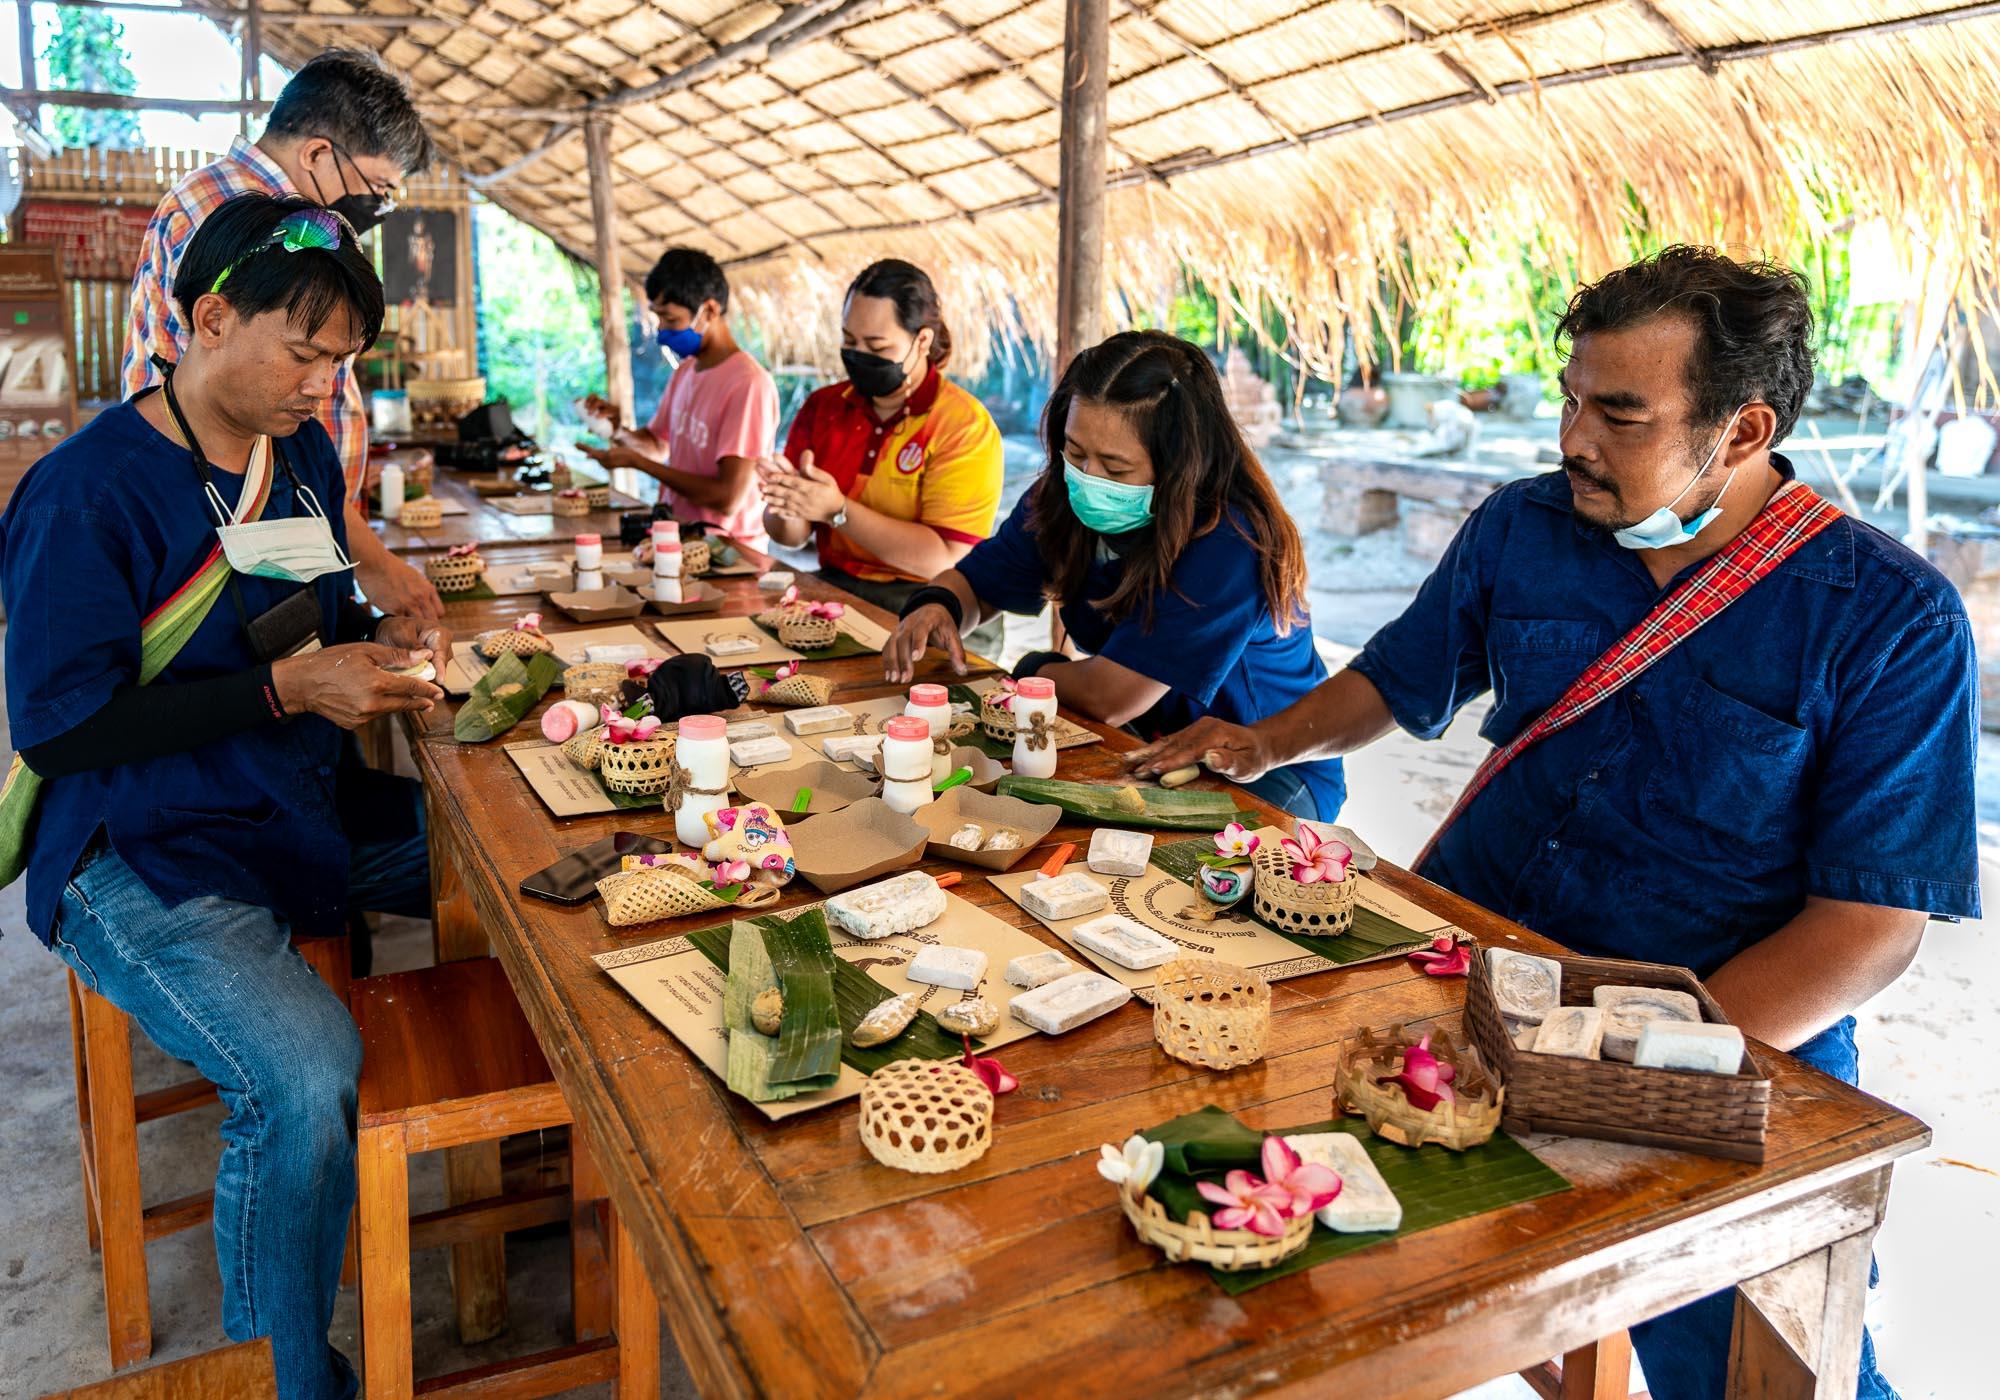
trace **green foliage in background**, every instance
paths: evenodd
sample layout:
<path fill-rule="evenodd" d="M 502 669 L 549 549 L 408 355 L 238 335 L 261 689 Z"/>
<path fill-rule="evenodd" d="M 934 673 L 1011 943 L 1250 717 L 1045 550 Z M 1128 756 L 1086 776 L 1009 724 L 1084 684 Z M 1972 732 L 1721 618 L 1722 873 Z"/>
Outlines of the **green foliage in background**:
<path fill-rule="evenodd" d="M 130 95 L 136 91 L 136 82 L 124 59 L 123 25 L 109 12 L 60 6 L 57 30 L 43 53 L 48 85 L 55 89 L 86 90 Z M 144 144 L 135 112 L 61 107 L 54 109 L 54 128 L 63 145 L 138 148 Z"/>
<path fill-rule="evenodd" d="M 517 424 L 532 435 L 545 438 L 555 423 L 576 421 L 570 405 L 580 396 L 604 391 L 604 373 L 595 272 L 566 256 L 551 240 L 492 204 L 479 203 L 474 212 L 478 294 L 479 359 L 490 397 L 508 399 Z"/>

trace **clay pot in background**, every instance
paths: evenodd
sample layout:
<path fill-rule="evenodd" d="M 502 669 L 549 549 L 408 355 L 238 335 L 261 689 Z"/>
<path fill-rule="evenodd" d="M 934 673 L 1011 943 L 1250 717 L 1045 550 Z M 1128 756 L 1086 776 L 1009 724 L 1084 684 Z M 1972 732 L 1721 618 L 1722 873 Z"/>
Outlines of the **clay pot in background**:
<path fill-rule="evenodd" d="M 1343 427 L 1373 428 L 1378 427 L 1388 412 L 1389 404 L 1387 392 L 1378 385 L 1353 385 L 1341 392 L 1338 401 L 1338 414 Z"/>

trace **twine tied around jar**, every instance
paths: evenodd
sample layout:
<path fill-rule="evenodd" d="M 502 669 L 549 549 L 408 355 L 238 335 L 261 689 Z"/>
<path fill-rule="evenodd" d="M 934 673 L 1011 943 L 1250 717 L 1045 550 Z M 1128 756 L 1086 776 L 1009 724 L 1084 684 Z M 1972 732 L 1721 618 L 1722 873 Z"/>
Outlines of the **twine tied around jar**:
<path fill-rule="evenodd" d="M 676 762 L 672 771 L 664 801 L 665 810 L 676 812 L 687 795 L 712 796 L 726 796 L 728 787 L 706 788 L 694 786 L 690 772 L 686 767 Z"/>
<path fill-rule="evenodd" d="M 1032 751 L 1049 748 L 1051 741 L 1051 734 L 1046 715 L 1038 711 L 1030 715 L 1029 731 L 1025 737 L 1027 748 Z"/>

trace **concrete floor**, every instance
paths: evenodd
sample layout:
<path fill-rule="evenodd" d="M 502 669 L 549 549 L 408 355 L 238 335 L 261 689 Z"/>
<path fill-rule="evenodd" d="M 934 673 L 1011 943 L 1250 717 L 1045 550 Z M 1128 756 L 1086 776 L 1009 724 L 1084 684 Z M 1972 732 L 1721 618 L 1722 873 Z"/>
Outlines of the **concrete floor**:
<path fill-rule="evenodd" d="M 1936 1133 L 1932 1147 L 1898 1165 L 1887 1226 L 1878 1241 L 1883 1284 L 1869 1304 L 1883 1370 L 1906 1397 L 1990 1394 L 1990 1347 L 1985 1339 L 1992 1260 L 2000 1250 L 2000 1087 L 1991 1066 L 2000 1049 L 2000 1011 L 1974 988 L 2000 986 L 2000 941 L 1982 923 L 1934 926 L 1912 970 L 1863 1009 L 1860 1034 L 1864 1088 L 1921 1116 Z M 0 900 L 0 1089 L 9 1104 L 0 1131 L 0 1400 L 12 1400 L 104 1378 L 107 1371 L 99 1278 L 85 1242 L 76 1175 L 74 1107 L 61 965 L 25 931 L 18 885 Z M 1435 745 L 1397 736 L 1350 760 L 1348 820 L 1390 860 L 1409 861 L 1477 763 L 1477 714 L 1468 713 Z M 517 1241 L 509 1250 L 512 1331 L 494 1343 L 465 1350 L 453 1338 L 444 1257 L 435 1251 L 417 1261 L 413 1279 L 418 1371 L 431 1374 L 559 1343 L 567 1337 L 567 1246 L 555 1237 Z M 1425 569 L 1401 555 L 1393 533 L 1345 542 L 1309 533 L 1315 625 L 1335 662 L 1404 605 Z M 149 1249 L 158 1358 L 183 1357 L 221 1344 L 215 1260 L 208 1233 L 194 1230 Z M 212 1180 L 219 1109 L 149 1125 L 140 1138 L 148 1197 L 164 1199 L 200 1190 Z M 1979 801 L 1983 888 L 2000 898 L 2000 739 L 1982 740 Z M 377 947 L 381 971 L 427 962 L 427 925 L 388 928 Z M 137 1067 L 142 1089 L 179 1078 L 173 1063 L 141 1043 Z M 421 1160 L 413 1176 L 413 1206 L 441 1204 L 441 1170 Z M 351 1356 L 359 1352 L 352 1292 L 342 1295 L 332 1337 Z M 1287 499 L 1317 510 L 1317 480 L 1302 463 L 1294 480 L 1280 479 Z M 694 1393 L 667 1338 L 665 1396 Z M 1526 1396 L 1523 1383 L 1503 1379 L 1472 1393 L 1483 1397 Z M 1010 485 L 1018 490 L 1032 459 L 1010 443 Z M 1038 644 L 1034 626 L 1010 629 L 1010 653 Z"/>

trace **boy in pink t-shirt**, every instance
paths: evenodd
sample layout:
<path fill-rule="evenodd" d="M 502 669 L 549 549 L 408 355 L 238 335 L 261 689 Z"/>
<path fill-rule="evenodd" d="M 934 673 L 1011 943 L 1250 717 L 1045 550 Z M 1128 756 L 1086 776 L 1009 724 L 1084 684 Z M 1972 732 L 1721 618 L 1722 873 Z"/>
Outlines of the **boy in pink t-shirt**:
<path fill-rule="evenodd" d="M 706 522 L 755 549 L 769 543 L 763 526 L 764 498 L 752 466 L 773 450 L 778 414 L 776 387 L 769 373 L 737 344 L 727 320 L 729 289 L 721 268 L 707 253 L 676 247 L 665 252 L 645 280 L 649 305 L 659 320 L 658 343 L 680 360 L 648 426 L 629 430 L 618 424 L 614 407 L 595 397 L 586 406 L 612 420 L 611 447 L 579 449 L 609 468 L 632 467 L 661 481 L 659 500 L 670 503 L 682 523 Z"/>

